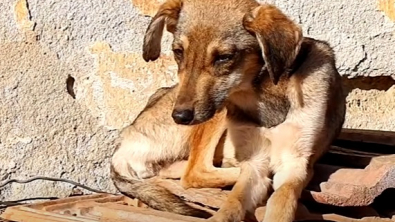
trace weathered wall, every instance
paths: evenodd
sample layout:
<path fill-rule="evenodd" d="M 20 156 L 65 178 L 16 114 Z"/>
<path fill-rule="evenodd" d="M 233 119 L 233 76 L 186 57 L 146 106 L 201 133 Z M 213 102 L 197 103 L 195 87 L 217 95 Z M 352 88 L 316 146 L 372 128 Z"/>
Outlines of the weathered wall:
<path fill-rule="evenodd" d="M 171 36 L 166 33 L 163 58 L 155 62 L 145 63 L 141 57 L 141 43 L 146 26 L 161 0 L 125 0 L 111 1 L 101 0 L 91 1 L 79 0 L 71 1 L 49 0 L 0 0 L 0 180 L 17 177 L 22 178 L 37 175 L 42 175 L 72 179 L 103 190 L 114 190 L 108 178 L 108 161 L 113 149 L 113 141 L 119 129 L 132 121 L 140 111 L 149 97 L 158 87 L 170 85 L 176 82 L 175 65 L 169 52 Z M 278 0 L 273 2 L 279 6 L 302 26 L 306 35 L 329 41 L 337 52 L 337 64 L 350 92 L 346 127 L 395 130 L 395 88 L 394 84 L 395 64 L 394 58 L 395 48 L 395 11 L 394 0 L 381 0 L 380 4 L 371 0 L 327 1 L 300 1 Z M 34 182 L 28 185 L 14 184 L 0 190 L 0 199 L 17 199 L 35 196 L 63 196 L 70 191 L 71 186 L 46 182 Z"/>

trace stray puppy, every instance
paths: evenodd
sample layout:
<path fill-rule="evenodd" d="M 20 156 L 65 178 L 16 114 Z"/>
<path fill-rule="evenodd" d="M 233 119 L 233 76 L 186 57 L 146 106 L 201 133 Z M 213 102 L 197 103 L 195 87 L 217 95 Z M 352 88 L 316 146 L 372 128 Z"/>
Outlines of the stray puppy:
<path fill-rule="evenodd" d="M 181 183 L 184 188 L 193 187 L 222 187 L 234 185 L 240 173 L 240 168 L 214 168 L 213 164 L 231 167 L 236 163 L 234 158 L 234 150 L 227 151 L 223 149 L 225 135 L 224 131 L 226 115 L 226 110 L 221 110 L 211 119 L 199 125 L 187 126 L 175 123 L 171 116 L 172 111 L 179 89 L 178 84 L 171 87 L 160 89 L 150 97 L 146 106 L 133 123 L 122 130 L 117 147 L 112 156 L 111 169 L 111 177 L 117 189 L 124 195 L 138 199 L 155 209 L 190 216 L 207 218 L 211 216 L 208 212 L 193 208 L 177 196 L 173 194 L 165 188 L 155 182 L 156 177 L 177 179 L 181 177 Z"/>
<path fill-rule="evenodd" d="M 161 6 L 149 25 L 144 39 L 143 56 L 146 61 L 155 60 L 159 57 L 161 49 L 161 39 L 164 27 L 173 34 L 174 39 L 172 47 L 177 64 L 180 83 L 174 107 L 171 114 L 175 122 L 181 125 L 190 125 L 203 124 L 210 120 L 220 111 L 226 108 L 226 126 L 212 124 L 216 136 L 221 134 L 220 130 L 227 130 L 223 149 L 236 149 L 236 159 L 241 162 L 241 173 L 230 194 L 228 200 L 210 220 L 225 222 L 241 221 L 247 213 L 252 214 L 258 204 L 268 196 L 268 190 L 272 185 L 275 191 L 268 200 L 264 222 L 293 222 L 298 200 L 302 191 L 311 179 L 315 162 L 326 152 L 334 138 L 340 133 L 345 117 L 345 97 L 342 90 L 341 78 L 336 68 L 334 52 L 327 43 L 303 36 L 301 28 L 274 6 L 267 4 L 260 4 L 253 0 L 224 0 L 220 1 L 202 0 L 167 0 Z"/>

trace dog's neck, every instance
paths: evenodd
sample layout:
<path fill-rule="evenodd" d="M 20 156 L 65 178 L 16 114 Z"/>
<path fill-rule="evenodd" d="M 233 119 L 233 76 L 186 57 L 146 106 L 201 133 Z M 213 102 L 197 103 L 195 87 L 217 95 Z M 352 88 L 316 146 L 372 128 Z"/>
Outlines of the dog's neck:
<path fill-rule="evenodd" d="M 276 126 L 284 122 L 290 107 L 290 103 L 286 95 L 287 89 L 287 82 L 285 76 L 281 77 L 277 85 L 274 85 L 266 70 L 261 70 L 260 74 L 248 77 L 251 79 L 246 79 L 238 88 L 231 93 L 228 102 L 226 106 L 228 110 L 228 117 L 230 121 L 241 123 L 244 125 L 251 125 L 268 128 Z"/>
<path fill-rule="evenodd" d="M 257 126 L 269 128 L 281 124 L 285 119 L 290 107 L 290 102 L 285 94 L 284 85 L 279 85 L 257 91 L 251 87 L 250 90 L 243 91 L 239 91 L 233 94 L 227 104 L 228 114 L 229 120 L 237 122 L 243 122 L 243 124 L 249 124 Z M 269 77 L 267 81 L 270 81 Z"/>
<path fill-rule="evenodd" d="M 287 75 L 283 75 L 280 79 L 277 85 L 274 85 L 267 72 L 264 68 L 261 70 L 259 75 L 255 77 L 248 83 L 235 92 L 231 94 L 229 101 L 227 105 L 229 119 L 232 121 L 242 122 L 244 123 L 268 128 L 276 126 L 284 122 L 291 106 L 287 94 L 287 87 L 290 77 L 296 72 L 308 55 L 310 49 L 310 45 L 308 42 L 304 41 L 298 54 L 293 64 L 288 70 Z"/>
<path fill-rule="evenodd" d="M 300 47 L 300 49 L 294 61 L 289 69 L 288 74 L 287 76 L 289 77 L 296 72 L 306 59 L 308 55 L 311 50 L 311 38 L 308 38 L 304 37 L 304 41 L 302 43 Z"/>

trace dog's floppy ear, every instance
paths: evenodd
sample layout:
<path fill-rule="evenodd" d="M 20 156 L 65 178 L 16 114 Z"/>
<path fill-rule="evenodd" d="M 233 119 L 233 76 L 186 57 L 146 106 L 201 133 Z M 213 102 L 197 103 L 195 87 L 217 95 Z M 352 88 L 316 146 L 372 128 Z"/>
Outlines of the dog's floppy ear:
<path fill-rule="evenodd" d="M 152 19 L 147 29 L 144 37 L 143 50 L 143 57 L 146 62 L 150 61 L 150 60 L 154 61 L 160 56 L 161 50 L 161 41 L 163 33 L 164 27 L 166 25 L 167 30 L 172 33 L 174 33 L 178 20 L 179 15 L 182 5 L 182 0 L 168 0 L 162 4 L 159 8 L 156 14 Z"/>
<path fill-rule="evenodd" d="M 301 28 L 277 8 L 275 6 L 268 4 L 264 4 L 257 7 L 243 17 L 243 25 L 246 30 L 255 35 L 261 48 L 264 60 L 270 77 L 274 84 L 276 85 L 281 75 L 287 74 L 299 51 L 303 38 Z"/>

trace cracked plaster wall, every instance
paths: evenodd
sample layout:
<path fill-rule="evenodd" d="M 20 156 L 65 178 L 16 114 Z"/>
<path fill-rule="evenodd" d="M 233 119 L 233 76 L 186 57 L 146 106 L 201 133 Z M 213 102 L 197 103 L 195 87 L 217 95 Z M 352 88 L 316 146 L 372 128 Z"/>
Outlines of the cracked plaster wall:
<path fill-rule="evenodd" d="M 108 177 L 108 161 L 114 148 L 113 141 L 119 129 L 131 122 L 141 110 L 149 97 L 158 87 L 167 86 L 176 83 L 176 67 L 169 50 L 172 36 L 165 34 L 163 57 L 155 62 L 145 63 L 141 57 L 141 45 L 145 29 L 157 7 L 164 0 L 127 0 L 111 1 L 101 0 L 91 1 L 79 0 L 71 1 L 49 0 L 1 0 L 0 5 L 0 81 L 0 181 L 14 177 L 22 178 L 38 175 L 67 178 L 104 190 L 115 191 Z M 388 130 L 395 130 L 395 88 L 394 84 L 395 64 L 394 58 L 395 48 L 395 10 L 394 0 L 352 0 L 316 1 L 272 0 L 303 27 L 305 35 L 329 41 L 337 53 L 337 66 L 344 77 L 349 94 L 346 127 Z M 34 196 L 64 196 L 70 193 L 71 185 L 38 181 L 27 185 L 14 184 L 0 190 L 0 199 L 14 200 Z M 75 80 L 71 87 L 75 94 L 75 99 L 67 93 L 66 83 L 69 76 Z"/>

